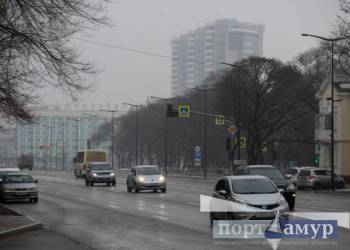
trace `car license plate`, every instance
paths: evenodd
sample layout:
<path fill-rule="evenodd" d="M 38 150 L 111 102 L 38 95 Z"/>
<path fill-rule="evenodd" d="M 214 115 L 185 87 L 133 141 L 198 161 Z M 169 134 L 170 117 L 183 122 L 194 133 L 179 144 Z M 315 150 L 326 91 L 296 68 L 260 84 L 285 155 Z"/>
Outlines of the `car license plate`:
<path fill-rule="evenodd" d="M 275 215 L 274 212 L 259 212 L 255 214 L 255 217 L 260 218 L 269 218 L 274 216 Z"/>

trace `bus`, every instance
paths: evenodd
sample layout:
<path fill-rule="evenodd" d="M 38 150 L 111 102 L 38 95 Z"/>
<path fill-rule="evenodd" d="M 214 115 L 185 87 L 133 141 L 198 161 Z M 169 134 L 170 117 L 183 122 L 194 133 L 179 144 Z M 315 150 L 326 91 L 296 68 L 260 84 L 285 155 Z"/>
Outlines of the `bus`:
<path fill-rule="evenodd" d="M 86 172 L 86 168 L 89 162 L 106 162 L 107 160 L 107 154 L 105 151 L 97 150 L 85 150 L 83 151 L 78 151 L 73 159 L 73 161 L 75 165 L 75 169 L 74 173 L 76 177 L 76 178 L 83 177 L 84 179 Z"/>

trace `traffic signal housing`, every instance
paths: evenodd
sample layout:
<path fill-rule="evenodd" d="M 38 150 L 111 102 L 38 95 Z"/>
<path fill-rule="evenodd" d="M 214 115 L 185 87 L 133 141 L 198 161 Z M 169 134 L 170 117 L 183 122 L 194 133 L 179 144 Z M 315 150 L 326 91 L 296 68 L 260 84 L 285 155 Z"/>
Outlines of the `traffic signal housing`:
<path fill-rule="evenodd" d="M 167 109 L 166 116 L 171 118 L 174 117 L 178 117 L 178 111 L 173 109 L 173 105 L 171 104 L 167 104 Z"/>

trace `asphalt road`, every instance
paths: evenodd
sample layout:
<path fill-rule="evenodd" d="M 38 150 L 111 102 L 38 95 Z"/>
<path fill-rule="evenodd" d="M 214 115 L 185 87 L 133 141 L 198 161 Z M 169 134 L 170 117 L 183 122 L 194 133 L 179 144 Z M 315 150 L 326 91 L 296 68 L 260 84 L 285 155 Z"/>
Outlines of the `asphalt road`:
<path fill-rule="evenodd" d="M 247 249 L 272 249 L 267 240 L 213 240 L 208 214 L 199 212 L 199 194 L 210 194 L 215 180 L 209 180 L 186 178 L 169 178 L 167 194 L 150 192 L 132 193 L 127 193 L 124 173 L 119 173 L 117 187 L 108 187 L 104 184 L 87 187 L 82 179 L 75 179 L 71 173 L 63 172 L 42 172 L 33 173 L 39 181 L 39 204 L 13 203 L 7 204 L 11 208 L 24 213 L 44 223 L 45 229 L 14 236 L 0 240 L 0 249 L 239 249 L 243 247 Z M 337 211 L 341 212 L 350 211 L 350 194 L 331 195 L 309 191 L 304 191 L 297 194 L 296 210 L 301 212 L 314 211 Z M 349 249 L 350 243 L 350 233 L 346 230 L 340 230 L 338 241 L 329 241 L 281 240 L 279 249 L 293 249 L 297 248 L 310 249 Z"/>

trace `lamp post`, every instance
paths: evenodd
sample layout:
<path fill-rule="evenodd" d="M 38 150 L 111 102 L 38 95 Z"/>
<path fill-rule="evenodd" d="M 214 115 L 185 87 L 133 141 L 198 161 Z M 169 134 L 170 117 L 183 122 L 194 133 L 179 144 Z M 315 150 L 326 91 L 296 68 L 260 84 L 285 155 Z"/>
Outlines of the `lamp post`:
<path fill-rule="evenodd" d="M 112 169 L 114 169 L 114 142 L 113 138 L 114 134 L 114 113 L 118 112 L 118 110 L 112 110 L 102 109 L 99 111 L 107 112 L 111 113 L 112 117 L 111 120 L 111 159 Z"/>
<path fill-rule="evenodd" d="M 311 34 L 307 34 L 303 33 L 302 36 L 309 37 L 313 37 L 331 43 L 331 98 L 329 98 L 329 99 L 331 103 L 331 181 L 332 191 L 336 190 L 335 189 L 334 170 L 334 118 L 334 102 L 335 104 L 334 95 L 334 44 L 335 42 L 350 38 L 350 36 L 339 37 L 333 38 L 327 38 L 320 36 Z"/>
<path fill-rule="evenodd" d="M 204 150 L 203 155 L 203 172 L 204 178 L 207 178 L 207 116 L 208 115 L 204 115 L 204 124 L 203 128 L 204 132 L 203 149 Z M 196 87 L 192 88 L 189 88 L 197 91 L 204 92 L 204 113 L 207 114 L 208 110 L 207 99 L 207 92 L 210 90 L 207 88 L 201 88 Z"/>
<path fill-rule="evenodd" d="M 92 136 L 95 132 L 96 126 L 95 122 L 96 118 L 100 115 L 97 114 L 83 113 L 83 115 L 87 116 L 93 119 L 93 127 L 92 131 L 93 131 L 91 134 L 91 138 L 92 140 Z M 93 140 L 92 141 L 93 149 L 95 146 L 95 144 Z"/>
<path fill-rule="evenodd" d="M 168 166 L 167 168 L 168 160 L 168 118 L 166 114 L 164 124 L 164 141 L 165 155 L 164 164 L 165 176 L 167 176 L 168 172 Z M 152 96 L 149 97 L 152 99 L 160 100 L 166 103 L 173 98 L 163 98 Z"/>
<path fill-rule="evenodd" d="M 138 112 L 138 108 L 142 107 L 142 105 L 138 105 L 130 103 L 128 103 L 124 102 L 123 105 L 134 107 L 136 111 L 135 114 L 135 160 L 137 166 L 138 164 Z M 143 163 L 143 156 L 141 156 L 141 163 Z"/>
<path fill-rule="evenodd" d="M 240 108 L 238 105 L 237 124 L 238 122 L 237 127 L 237 160 L 240 160 L 241 156 L 240 158 L 241 153 L 240 146 L 240 140 L 241 122 L 241 113 Z M 221 64 L 232 67 L 232 68 L 236 68 L 241 69 L 244 67 L 248 66 L 248 64 L 241 65 L 233 64 L 222 62 Z M 238 91 L 238 101 L 240 98 L 240 91 Z M 240 88 L 240 84 L 238 87 Z M 239 81 L 238 84 L 240 83 Z"/>

